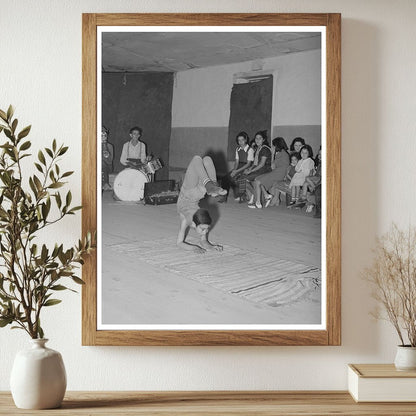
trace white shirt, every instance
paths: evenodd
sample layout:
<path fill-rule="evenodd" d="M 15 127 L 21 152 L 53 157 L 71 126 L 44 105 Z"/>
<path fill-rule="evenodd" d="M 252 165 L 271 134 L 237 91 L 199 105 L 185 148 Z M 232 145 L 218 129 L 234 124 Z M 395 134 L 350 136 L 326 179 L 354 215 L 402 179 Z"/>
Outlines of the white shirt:
<path fill-rule="evenodd" d="M 244 150 L 247 154 L 247 161 L 251 161 L 250 162 L 254 161 L 254 150 L 247 144 L 242 148 L 243 147 L 239 147 L 236 149 L 235 158 L 236 161 L 239 161 L 239 157 L 238 152 L 240 150 Z"/>
<path fill-rule="evenodd" d="M 120 163 L 124 165 L 125 167 L 127 164 L 127 159 L 140 159 L 142 163 L 146 162 L 146 144 L 140 141 L 135 146 L 129 141 L 124 144 L 123 147 L 120 159 Z"/>

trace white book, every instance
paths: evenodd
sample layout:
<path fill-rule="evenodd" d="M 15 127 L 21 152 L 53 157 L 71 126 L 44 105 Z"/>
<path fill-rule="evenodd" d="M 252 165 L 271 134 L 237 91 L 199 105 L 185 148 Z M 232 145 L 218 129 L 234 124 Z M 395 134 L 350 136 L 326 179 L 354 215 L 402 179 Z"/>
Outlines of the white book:
<path fill-rule="evenodd" d="M 356 402 L 416 402 L 416 371 L 398 371 L 393 364 L 348 364 L 348 388 L 351 395 Z"/>

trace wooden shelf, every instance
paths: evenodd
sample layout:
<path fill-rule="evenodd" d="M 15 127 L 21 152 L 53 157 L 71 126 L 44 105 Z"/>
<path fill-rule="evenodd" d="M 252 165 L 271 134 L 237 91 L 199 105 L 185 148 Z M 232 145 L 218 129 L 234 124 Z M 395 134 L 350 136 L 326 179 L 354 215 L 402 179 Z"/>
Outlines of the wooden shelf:
<path fill-rule="evenodd" d="M 83 415 L 105 415 L 120 416 L 143 415 L 167 415 L 171 416 L 188 415 L 214 416 L 235 415 L 259 416 L 298 415 L 353 415 L 384 416 L 415 415 L 415 403 L 356 403 L 347 392 L 328 391 L 264 392 L 240 391 L 238 392 L 67 392 L 62 407 L 58 409 L 43 411 L 17 409 L 14 405 L 11 395 L 7 392 L 0 392 L 0 415 L 45 415 L 49 416 L 72 415 L 76 416 Z"/>

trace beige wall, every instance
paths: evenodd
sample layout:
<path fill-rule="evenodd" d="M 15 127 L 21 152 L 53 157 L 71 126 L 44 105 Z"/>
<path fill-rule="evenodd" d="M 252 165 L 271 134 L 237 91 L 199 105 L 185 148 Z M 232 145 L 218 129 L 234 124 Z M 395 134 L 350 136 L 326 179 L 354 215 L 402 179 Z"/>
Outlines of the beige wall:
<path fill-rule="evenodd" d="M 253 61 L 222 65 L 211 67 L 178 72 L 175 77 L 172 110 L 172 127 L 228 127 L 230 112 L 230 99 L 234 73 L 251 72 Z M 319 125 L 321 121 L 320 100 L 321 87 L 320 78 L 321 54 L 319 50 L 315 50 L 274 58 L 264 59 L 264 70 L 275 71 L 274 94 L 274 109 L 276 113 L 273 119 L 276 125 Z"/>
<path fill-rule="evenodd" d="M 211 150 L 222 153 L 226 159 L 228 142 L 228 129 L 230 113 L 230 99 L 234 75 L 241 72 L 251 72 L 253 61 L 184 71 L 176 73 L 173 93 L 172 112 L 172 129 L 170 155 L 170 167 L 186 167 L 194 154 L 203 154 Z M 273 124 L 272 139 L 276 131 L 285 138 L 289 145 L 293 138 L 301 134 L 314 150 L 320 147 L 320 134 L 321 114 L 321 54 L 319 50 L 315 50 L 281 57 L 264 59 L 264 70 L 274 71 L 273 112 L 272 118 Z"/>
<path fill-rule="evenodd" d="M 33 123 L 32 137 L 34 149 L 47 144 L 55 137 L 71 146 L 63 167 L 77 171 L 70 183 L 76 203 L 80 198 L 81 172 L 81 12 L 339 12 L 343 13 L 342 50 L 342 326 L 343 345 L 339 347 L 153 347 L 81 347 L 81 297 L 71 293 L 63 295 L 64 303 L 46 311 L 44 321 L 51 347 L 61 351 L 67 367 L 69 390 L 138 390 L 345 389 L 347 381 L 346 364 L 350 362 L 392 362 L 397 341 L 392 328 L 385 323 L 373 321 L 369 314 L 373 304 L 368 287 L 359 277 L 359 271 L 369 262 L 375 235 L 385 230 L 393 219 L 403 226 L 415 220 L 416 195 L 414 191 L 416 136 L 415 122 L 416 106 L 415 48 L 411 45 L 416 36 L 416 2 L 412 0 L 264 0 L 256 2 L 248 0 L 176 0 L 141 1 L 137 0 L 37 0 L 0 0 L 0 36 L 2 47 L 0 87 L 0 108 L 13 102 L 23 125 Z M 26 347 L 27 338 L 23 333 L 0 328 L 0 390 L 8 390 L 8 377 L 16 350 Z M 80 230 L 80 215 L 69 219 L 54 232 L 44 237 L 52 243 L 56 238 L 67 244 L 77 240 Z"/>

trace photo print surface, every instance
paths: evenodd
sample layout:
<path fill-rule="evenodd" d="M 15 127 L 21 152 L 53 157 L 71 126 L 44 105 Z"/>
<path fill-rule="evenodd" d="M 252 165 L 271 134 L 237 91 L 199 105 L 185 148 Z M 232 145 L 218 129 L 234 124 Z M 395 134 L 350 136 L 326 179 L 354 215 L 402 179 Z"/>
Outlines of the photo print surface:
<path fill-rule="evenodd" d="M 113 27 L 99 27 L 97 38 L 97 150 L 97 167 L 97 225 L 98 229 L 97 304 L 98 329 L 307 329 L 325 329 L 326 321 L 326 214 L 326 40 L 324 27 Z"/>

